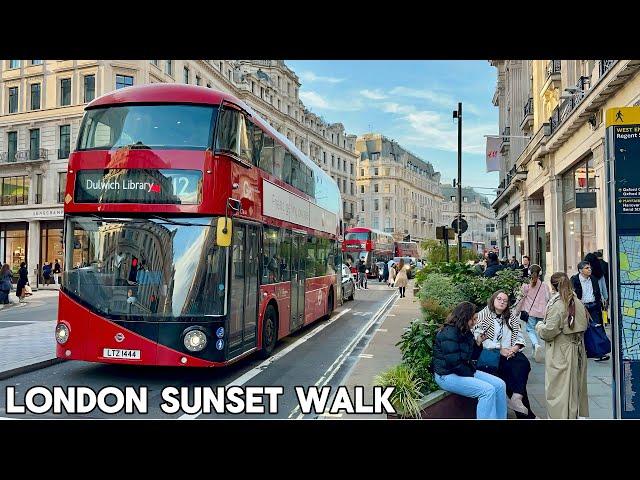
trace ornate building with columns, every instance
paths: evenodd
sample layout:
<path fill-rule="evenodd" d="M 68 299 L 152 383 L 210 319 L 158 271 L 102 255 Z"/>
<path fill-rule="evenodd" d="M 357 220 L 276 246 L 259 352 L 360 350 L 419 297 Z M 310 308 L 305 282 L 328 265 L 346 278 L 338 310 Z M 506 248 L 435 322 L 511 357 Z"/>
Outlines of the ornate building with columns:
<path fill-rule="evenodd" d="M 493 102 L 499 109 L 499 134 L 503 135 L 501 144 L 502 166 L 497 197 L 492 205 L 496 212 L 501 256 L 529 255 L 533 263 L 541 264 L 544 272 L 564 271 L 571 275 L 577 272 L 577 264 L 589 252 L 603 250 L 605 259 L 609 260 L 607 248 L 607 234 L 610 211 L 607 204 L 604 142 L 605 130 L 602 114 L 610 108 L 640 104 L 640 60 L 490 60 L 497 71 L 497 84 Z"/>

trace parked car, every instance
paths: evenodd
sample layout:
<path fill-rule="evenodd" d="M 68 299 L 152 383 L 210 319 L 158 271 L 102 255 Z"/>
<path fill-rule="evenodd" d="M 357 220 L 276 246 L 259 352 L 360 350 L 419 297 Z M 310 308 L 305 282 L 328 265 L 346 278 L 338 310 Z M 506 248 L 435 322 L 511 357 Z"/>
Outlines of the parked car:
<path fill-rule="evenodd" d="M 346 264 L 342 264 L 342 294 L 343 300 L 354 300 L 354 298 L 356 287 L 356 281 L 348 266 Z"/>
<path fill-rule="evenodd" d="M 377 270 L 377 274 L 379 282 L 382 282 L 383 280 L 384 268 L 385 262 L 376 262 Z"/>

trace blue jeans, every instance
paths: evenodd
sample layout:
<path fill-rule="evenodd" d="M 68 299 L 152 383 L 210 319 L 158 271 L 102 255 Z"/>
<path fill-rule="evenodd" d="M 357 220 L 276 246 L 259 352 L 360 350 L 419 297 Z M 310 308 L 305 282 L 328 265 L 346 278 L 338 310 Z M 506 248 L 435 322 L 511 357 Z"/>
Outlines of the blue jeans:
<path fill-rule="evenodd" d="M 477 370 L 473 377 L 465 377 L 454 374 L 442 375 L 434 374 L 435 380 L 439 387 L 444 390 L 464 396 L 478 399 L 476 415 L 477 419 L 507 419 L 507 405 L 506 386 L 503 380 L 495 376 L 479 370 Z"/>
<path fill-rule="evenodd" d="M 537 317 L 529 316 L 526 326 L 526 330 L 531 340 L 533 347 L 540 344 L 535 331 L 535 327 L 537 323 L 544 319 Z"/>

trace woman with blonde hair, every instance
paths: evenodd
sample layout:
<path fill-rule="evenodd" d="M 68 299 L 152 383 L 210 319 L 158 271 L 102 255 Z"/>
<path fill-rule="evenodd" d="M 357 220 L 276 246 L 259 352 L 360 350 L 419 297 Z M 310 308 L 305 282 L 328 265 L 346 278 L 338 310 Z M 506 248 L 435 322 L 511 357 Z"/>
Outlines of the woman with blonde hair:
<path fill-rule="evenodd" d="M 407 269 L 405 266 L 404 260 L 400 259 L 397 272 L 395 276 L 394 286 L 399 287 L 400 297 L 401 298 L 405 297 L 405 290 L 408 283 L 408 278 Z"/>
<path fill-rule="evenodd" d="M 570 280 L 564 272 L 556 272 L 550 278 L 553 294 L 548 305 L 544 320 L 536 325 L 536 332 L 540 338 L 546 342 L 545 369 L 545 391 L 548 416 L 553 419 L 574 419 L 588 416 L 587 367 L 587 356 L 584 343 L 584 333 L 588 327 L 588 321 L 586 309 L 573 291 Z"/>
<path fill-rule="evenodd" d="M 547 304 L 550 298 L 549 288 L 542 282 L 541 275 L 542 268 L 535 264 L 529 267 L 530 283 L 522 285 L 523 296 L 518 305 L 517 311 L 520 312 L 520 317 L 526 324 L 526 329 L 532 343 L 534 356 L 535 361 L 539 363 L 543 362 L 543 350 L 535 333 L 535 325 L 544 318 Z"/>

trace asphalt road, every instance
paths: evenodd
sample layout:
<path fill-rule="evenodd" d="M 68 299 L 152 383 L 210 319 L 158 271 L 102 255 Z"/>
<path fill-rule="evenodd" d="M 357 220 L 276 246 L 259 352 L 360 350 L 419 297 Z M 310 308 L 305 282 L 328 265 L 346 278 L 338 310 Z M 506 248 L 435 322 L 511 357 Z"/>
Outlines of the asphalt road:
<path fill-rule="evenodd" d="M 180 418 L 196 419 L 231 418 L 316 418 L 320 414 L 313 411 L 307 414 L 301 413 L 295 387 L 331 386 L 330 400 L 335 395 L 337 386 L 341 385 L 388 308 L 393 304 L 396 298 L 396 291 L 375 282 L 369 282 L 369 290 L 356 290 L 356 300 L 347 302 L 335 311 L 331 319 L 317 322 L 280 341 L 273 356 L 266 361 L 251 357 L 224 369 L 194 369 L 159 367 L 142 367 L 69 361 L 11 378 L 0 382 L 0 416 L 18 418 Z M 128 414 L 122 412 L 110 415 L 95 409 L 89 413 L 75 414 L 49 412 L 42 414 L 27 413 L 23 415 L 6 413 L 8 395 L 15 405 L 24 405 L 27 390 L 41 385 L 52 391 L 54 387 L 89 387 L 95 391 L 111 386 L 118 387 L 122 392 L 127 387 L 133 387 L 138 394 L 142 387 L 146 387 L 148 412 Z M 186 387 L 184 397 L 174 397 L 184 402 L 185 407 L 193 407 L 198 387 L 229 387 L 233 385 L 248 387 L 282 387 L 283 394 L 278 397 L 278 413 L 247 413 L 231 414 L 203 413 L 197 408 L 187 414 L 181 410 L 173 414 L 167 414 L 159 406 L 168 403 L 161 393 L 165 387 Z M 12 321 L 35 321 L 55 318 L 55 307 L 51 302 L 43 304 L 11 308 Z M 265 396 L 263 401 L 265 412 L 269 411 L 269 397 Z M 43 404 L 43 396 L 35 395 L 34 402 L 38 405 Z M 116 397 L 106 396 L 106 404 L 113 405 Z M 14 387 L 13 396 L 5 387 Z"/>

